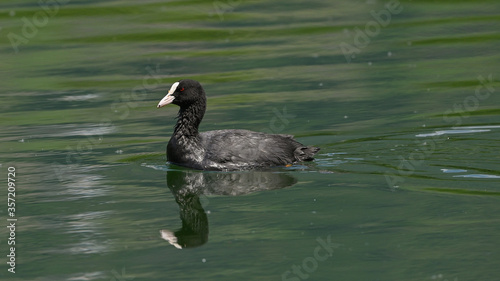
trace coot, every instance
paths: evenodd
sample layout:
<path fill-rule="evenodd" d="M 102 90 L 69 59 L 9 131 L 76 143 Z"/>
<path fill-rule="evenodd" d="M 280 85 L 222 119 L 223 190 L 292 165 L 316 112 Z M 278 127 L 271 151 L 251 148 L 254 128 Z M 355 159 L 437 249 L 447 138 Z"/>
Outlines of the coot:
<path fill-rule="evenodd" d="M 205 92 L 200 83 L 194 80 L 185 79 L 174 83 L 166 95 L 158 104 L 158 108 L 172 103 L 180 107 L 173 134 L 167 146 L 167 160 L 174 164 L 202 170 L 220 170 L 224 171 L 253 169 L 274 166 L 285 166 L 301 161 L 312 161 L 314 155 L 320 148 L 305 146 L 293 139 L 292 135 L 274 134 L 268 134 L 244 130 L 217 130 L 199 133 L 198 128 L 206 110 L 206 97 Z"/>

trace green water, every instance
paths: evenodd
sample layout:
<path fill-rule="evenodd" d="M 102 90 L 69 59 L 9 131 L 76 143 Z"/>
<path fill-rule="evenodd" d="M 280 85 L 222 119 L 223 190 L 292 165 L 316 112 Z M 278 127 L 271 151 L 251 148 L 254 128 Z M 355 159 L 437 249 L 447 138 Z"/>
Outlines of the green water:
<path fill-rule="evenodd" d="M 152 1 L 3 1 L 0 5 L 0 139 L 1 203 L 1 280 L 454 280 L 500 280 L 499 226 L 500 140 L 500 53 L 500 4 L 496 1 Z M 175 121 L 176 107 L 155 108 L 172 83 L 184 77 L 200 80 L 208 94 L 208 109 L 200 130 L 235 128 L 295 135 L 300 142 L 322 148 L 314 162 L 264 172 L 204 173 L 167 165 L 164 152 Z M 8 170 L 16 169 L 15 275 L 8 271 L 7 257 L 9 253 Z M 178 233 L 181 250 L 161 237 L 160 231 Z"/>

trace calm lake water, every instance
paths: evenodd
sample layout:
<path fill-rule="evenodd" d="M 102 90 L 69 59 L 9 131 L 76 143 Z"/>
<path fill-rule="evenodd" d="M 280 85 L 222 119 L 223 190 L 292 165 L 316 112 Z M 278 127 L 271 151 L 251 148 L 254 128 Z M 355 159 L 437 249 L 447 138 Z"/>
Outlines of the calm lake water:
<path fill-rule="evenodd" d="M 499 280 L 500 187 L 500 34 L 499 1 L 226 1 L 3 1 L 0 5 L 0 112 L 2 225 L 0 236 L 1 280 L 348 280 Z M 208 109 L 200 130 L 236 128 L 295 135 L 300 142 L 322 148 L 314 162 L 266 171 L 230 173 L 193 171 L 166 164 L 165 148 L 174 126 L 177 106 L 155 107 L 172 83 L 183 78 L 200 80 L 208 94 Z M 8 182 L 15 182 L 15 213 L 8 209 Z M 15 264 L 7 264 L 11 251 L 9 241 L 15 241 Z"/>

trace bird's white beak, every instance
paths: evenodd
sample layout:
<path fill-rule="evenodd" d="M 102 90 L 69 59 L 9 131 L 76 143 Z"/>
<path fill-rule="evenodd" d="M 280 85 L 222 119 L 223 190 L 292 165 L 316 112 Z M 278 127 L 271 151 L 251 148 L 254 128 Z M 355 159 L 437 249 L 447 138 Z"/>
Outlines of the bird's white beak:
<path fill-rule="evenodd" d="M 172 103 L 175 98 L 172 94 L 175 92 L 179 84 L 179 82 L 175 82 L 171 87 L 166 96 L 158 103 L 157 108 L 160 108 L 171 103 Z"/>

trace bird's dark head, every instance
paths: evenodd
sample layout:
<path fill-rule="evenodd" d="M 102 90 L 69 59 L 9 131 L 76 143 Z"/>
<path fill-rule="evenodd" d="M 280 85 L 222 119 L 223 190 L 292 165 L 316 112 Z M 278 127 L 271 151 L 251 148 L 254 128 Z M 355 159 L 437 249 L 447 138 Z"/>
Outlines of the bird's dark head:
<path fill-rule="evenodd" d="M 179 106 L 182 108 L 186 108 L 194 104 L 201 104 L 204 106 L 206 102 L 206 98 L 205 93 L 201 85 L 198 81 L 187 79 L 183 79 L 173 84 L 165 97 L 158 103 L 157 107 L 159 108 L 169 104 L 174 104 Z"/>

